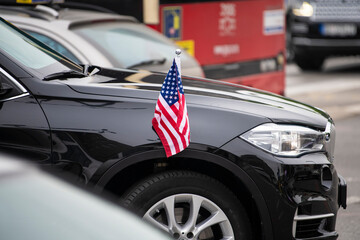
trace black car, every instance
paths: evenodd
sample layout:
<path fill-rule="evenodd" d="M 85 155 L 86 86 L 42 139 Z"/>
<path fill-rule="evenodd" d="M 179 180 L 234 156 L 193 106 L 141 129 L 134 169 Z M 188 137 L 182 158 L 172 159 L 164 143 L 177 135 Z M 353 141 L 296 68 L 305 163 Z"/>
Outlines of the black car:
<path fill-rule="evenodd" d="M 287 21 L 287 38 L 288 58 L 294 61 L 302 70 L 320 70 L 325 59 L 330 56 L 345 55 L 360 55 L 360 17 L 359 13 L 360 5 L 360 0 L 349 1 L 345 0 L 306 0 L 291 0 L 288 2 Z"/>
<path fill-rule="evenodd" d="M 156 103 L 165 75 L 161 73 L 138 72 L 131 70 L 114 70 L 91 66 L 80 66 L 63 57 L 2 19 L 0 25 L 0 149 L 23 155 L 46 168 L 51 168 L 59 174 L 74 174 L 86 185 L 99 192 L 108 191 L 118 196 L 120 203 L 177 239 L 336 239 L 338 235 L 335 229 L 336 217 L 339 206 L 346 207 L 346 182 L 337 173 L 333 164 L 334 159 L 335 127 L 329 115 L 319 109 L 276 95 L 249 88 L 206 79 L 182 78 L 185 91 L 191 130 L 191 143 L 184 151 L 170 158 L 166 158 L 165 151 L 151 124 Z"/>

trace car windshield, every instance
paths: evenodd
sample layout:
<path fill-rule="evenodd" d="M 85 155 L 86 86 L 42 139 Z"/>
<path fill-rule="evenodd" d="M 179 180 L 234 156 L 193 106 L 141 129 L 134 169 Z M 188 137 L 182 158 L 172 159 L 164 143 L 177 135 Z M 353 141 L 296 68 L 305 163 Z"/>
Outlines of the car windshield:
<path fill-rule="evenodd" d="M 58 72 L 62 72 L 74 70 L 75 71 L 82 71 L 82 67 L 74 63 L 60 55 L 56 52 L 37 40 L 19 30 L 4 20 L 0 18 L 0 47 L 2 51 L 16 61 L 35 72 L 42 76 L 46 76 L 53 73 Z"/>
<path fill-rule="evenodd" d="M 93 44 L 96 48 L 101 50 L 112 63 L 116 67 L 128 67 L 142 63 L 158 63 L 164 62 L 165 59 L 173 59 L 176 46 L 169 41 L 165 41 L 163 36 L 145 26 L 135 23 L 104 22 L 100 23 L 83 25 L 72 30 Z M 181 60 L 186 61 L 187 56 L 184 54 Z"/>

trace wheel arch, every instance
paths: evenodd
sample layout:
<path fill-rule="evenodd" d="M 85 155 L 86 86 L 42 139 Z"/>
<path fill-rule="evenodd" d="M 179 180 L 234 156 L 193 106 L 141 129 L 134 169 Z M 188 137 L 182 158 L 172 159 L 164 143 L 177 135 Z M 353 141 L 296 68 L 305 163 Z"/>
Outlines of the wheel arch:
<path fill-rule="evenodd" d="M 255 183 L 244 170 L 232 162 L 222 157 L 212 153 L 195 150 L 186 150 L 171 158 L 165 158 L 163 150 L 152 150 L 146 152 L 127 157 L 115 163 L 105 171 L 95 184 L 95 188 L 99 191 L 107 190 L 116 195 L 120 196 L 131 186 L 142 179 L 152 174 L 163 171 L 172 170 L 185 170 L 198 172 L 207 175 L 220 181 L 234 193 L 242 203 L 247 211 L 252 224 L 255 239 L 273 239 L 271 222 L 266 203 L 259 189 Z M 261 233 L 257 230 L 262 229 Z"/>

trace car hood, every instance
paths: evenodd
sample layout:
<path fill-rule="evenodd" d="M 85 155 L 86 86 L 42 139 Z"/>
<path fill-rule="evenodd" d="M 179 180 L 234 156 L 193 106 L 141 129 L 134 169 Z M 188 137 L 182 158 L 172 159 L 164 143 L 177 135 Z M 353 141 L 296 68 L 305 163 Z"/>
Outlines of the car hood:
<path fill-rule="evenodd" d="M 252 88 L 214 80 L 188 77 L 182 77 L 187 104 L 191 109 L 191 106 L 203 107 L 216 109 L 219 108 L 223 110 L 234 111 L 267 119 L 277 123 L 287 123 L 298 124 L 312 127 L 320 130 L 324 130 L 328 121 L 331 119 L 328 114 L 320 109 L 311 106 L 285 97 Z M 107 69 L 103 69 L 100 73 L 94 76 L 78 79 L 70 79 L 61 81 L 77 92 L 85 94 L 89 94 L 106 97 L 125 97 L 143 99 L 153 99 L 155 104 L 159 94 L 165 75 L 161 73 L 153 73 L 145 71 L 139 71 L 122 70 L 116 71 Z"/>

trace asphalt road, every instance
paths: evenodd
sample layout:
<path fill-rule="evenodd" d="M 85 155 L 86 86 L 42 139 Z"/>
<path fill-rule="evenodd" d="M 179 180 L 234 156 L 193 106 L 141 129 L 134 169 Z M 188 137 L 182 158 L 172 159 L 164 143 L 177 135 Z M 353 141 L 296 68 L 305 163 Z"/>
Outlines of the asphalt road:
<path fill-rule="evenodd" d="M 339 174 L 345 177 L 348 185 L 348 206 L 346 210 L 340 209 L 338 214 L 337 229 L 340 235 L 339 240 L 358 240 L 360 235 L 360 58 L 352 57 L 348 58 L 337 58 L 327 60 L 325 66 L 321 72 L 303 72 L 294 64 L 287 65 L 286 84 L 286 96 L 318 107 L 328 112 L 335 121 L 336 132 L 335 165 Z"/>

